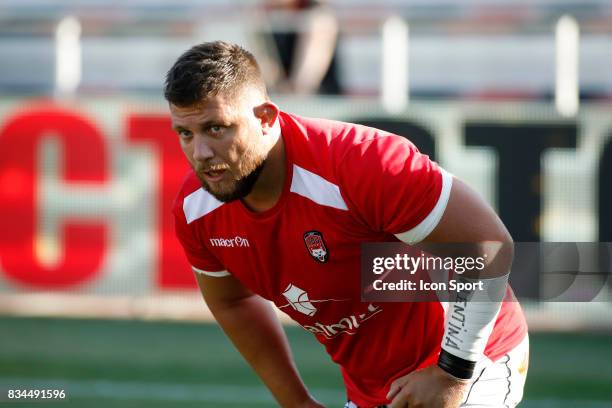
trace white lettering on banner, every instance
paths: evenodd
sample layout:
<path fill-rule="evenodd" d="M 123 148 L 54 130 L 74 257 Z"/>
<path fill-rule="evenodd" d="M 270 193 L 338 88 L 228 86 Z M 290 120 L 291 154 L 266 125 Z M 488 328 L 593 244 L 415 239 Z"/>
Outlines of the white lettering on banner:
<path fill-rule="evenodd" d="M 248 239 L 238 236 L 234 238 L 209 238 L 210 244 L 214 247 L 250 247 Z"/>

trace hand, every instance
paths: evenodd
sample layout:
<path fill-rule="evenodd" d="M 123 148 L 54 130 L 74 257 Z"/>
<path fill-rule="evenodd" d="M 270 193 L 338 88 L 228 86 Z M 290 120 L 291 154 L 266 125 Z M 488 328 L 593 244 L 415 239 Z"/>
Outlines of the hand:
<path fill-rule="evenodd" d="M 464 395 L 468 388 L 469 380 L 464 380 L 456 379 L 435 364 L 423 369 L 415 371 L 405 376 L 396 379 L 391 385 L 387 398 L 393 400 L 388 408 L 455 408 L 459 407 L 463 400 Z"/>

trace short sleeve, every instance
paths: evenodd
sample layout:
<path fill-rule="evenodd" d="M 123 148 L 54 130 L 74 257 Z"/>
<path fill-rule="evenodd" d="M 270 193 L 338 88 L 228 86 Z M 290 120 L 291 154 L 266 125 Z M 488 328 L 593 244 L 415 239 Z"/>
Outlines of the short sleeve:
<path fill-rule="evenodd" d="M 339 166 L 338 177 L 341 187 L 341 192 L 352 210 L 356 212 L 359 218 L 374 230 L 394 234 L 403 242 L 413 243 L 421 241 L 435 228 L 446 208 L 452 183 L 452 176 L 423 154 L 408 140 L 399 136 L 387 134 L 364 141 L 351 147 L 344 156 Z"/>
<path fill-rule="evenodd" d="M 211 276 L 220 277 L 230 275 L 218 260 L 206 247 L 201 244 L 195 235 L 192 226 L 186 222 L 185 214 L 180 209 L 175 206 L 173 212 L 175 220 L 175 229 L 176 235 L 194 272 Z"/>

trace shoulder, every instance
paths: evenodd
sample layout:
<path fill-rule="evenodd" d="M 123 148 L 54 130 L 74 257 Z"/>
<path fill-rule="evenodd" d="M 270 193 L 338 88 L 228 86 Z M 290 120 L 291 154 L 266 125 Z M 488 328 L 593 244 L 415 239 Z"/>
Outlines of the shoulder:
<path fill-rule="evenodd" d="M 348 154 L 360 156 L 373 156 L 373 152 L 383 153 L 388 148 L 395 147 L 412 150 L 416 148 L 405 138 L 379 129 L 352 123 L 316 118 L 309 118 L 291 114 L 283 113 L 281 122 L 283 133 L 289 137 L 295 163 L 306 168 L 316 168 L 326 174 L 334 174 L 339 167 L 345 160 Z"/>
<path fill-rule="evenodd" d="M 181 186 L 172 207 L 172 211 L 177 218 L 188 224 L 204 216 L 220 207 L 223 203 L 204 190 L 200 181 L 194 171 L 190 169 L 185 176 Z"/>
<path fill-rule="evenodd" d="M 282 117 L 283 130 L 287 129 L 292 133 L 297 133 L 311 143 L 321 143 L 329 146 L 338 147 L 347 147 L 380 137 L 391 135 L 391 134 L 382 130 L 358 124 L 333 120 L 318 118 L 312 118 L 286 113 L 281 113 Z"/>

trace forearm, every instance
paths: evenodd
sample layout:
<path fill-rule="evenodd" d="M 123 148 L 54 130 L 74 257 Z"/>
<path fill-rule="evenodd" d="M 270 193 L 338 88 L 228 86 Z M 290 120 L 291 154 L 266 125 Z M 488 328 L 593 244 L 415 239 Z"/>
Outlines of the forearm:
<path fill-rule="evenodd" d="M 281 407 L 296 407 L 307 406 L 312 400 L 297 371 L 285 334 L 274 312 L 268 302 L 259 296 L 253 295 L 234 302 L 230 305 L 221 305 L 209 304 L 211 311 L 219 324 L 242 355 L 270 390 Z"/>
<path fill-rule="evenodd" d="M 439 366 L 459 378 L 468 378 L 472 376 L 475 363 L 482 358 L 489 336 L 493 329 L 505 292 L 513 256 L 512 238 L 501 221 L 490 207 L 464 183 L 454 178 L 449 200 L 444 214 L 438 225 L 422 244 L 424 250 L 437 256 L 467 259 L 479 259 L 484 267 L 456 270 L 453 279 L 478 285 L 470 285 L 474 290 L 466 289 L 456 293 L 452 293 L 445 321 L 445 329 L 442 340 L 442 351 Z"/>
<path fill-rule="evenodd" d="M 487 260 L 484 269 L 470 274 L 457 274 L 453 277 L 462 283 L 475 285 L 477 289 L 465 290 L 456 293 L 449 305 L 445 321 L 445 329 L 441 345 L 442 349 L 439 360 L 439 366 L 449 373 L 458 378 L 469 379 L 473 376 L 473 371 L 476 364 L 483 356 L 489 337 L 492 332 L 505 295 L 512 258 L 512 242 L 489 242 L 481 246 L 477 255 Z"/>

